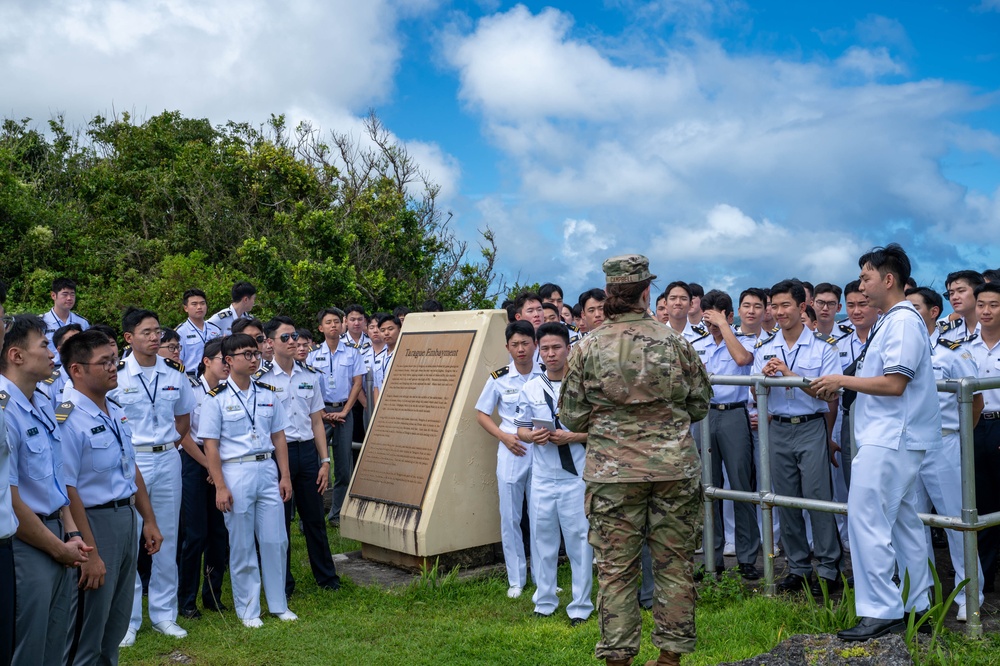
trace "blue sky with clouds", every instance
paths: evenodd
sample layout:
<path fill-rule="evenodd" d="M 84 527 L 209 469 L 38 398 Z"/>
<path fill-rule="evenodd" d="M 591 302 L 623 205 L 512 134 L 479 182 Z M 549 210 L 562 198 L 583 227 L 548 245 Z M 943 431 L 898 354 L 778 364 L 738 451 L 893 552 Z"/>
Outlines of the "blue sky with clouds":
<path fill-rule="evenodd" d="M 1000 265 L 1000 41 L 1000 0 L 935 3 L 842 1 L 805 3 L 678 0 L 525 3 L 428 0 L 288 0 L 162 0 L 158 2 L 11 0 L 0 5 L 0 112 L 43 122 L 57 112 L 76 125 L 113 108 L 149 116 L 168 108 L 221 123 L 228 119 L 263 121 L 272 111 L 337 131 L 357 131 L 366 110 L 373 107 L 436 181 L 457 234 L 475 244 L 477 229 L 488 225 L 498 233 L 502 271 L 511 279 L 561 282 L 569 296 L 601 282 L 600 261 L 615 252 L 645 251 L 662 280 L 685 279 L 734 290 L 787 277 L 844 282 L 857 274 L 856 256 L 870 246 L 898 240 L 912 252 L 917 280 L 942 285 L 944 272 Z"/>

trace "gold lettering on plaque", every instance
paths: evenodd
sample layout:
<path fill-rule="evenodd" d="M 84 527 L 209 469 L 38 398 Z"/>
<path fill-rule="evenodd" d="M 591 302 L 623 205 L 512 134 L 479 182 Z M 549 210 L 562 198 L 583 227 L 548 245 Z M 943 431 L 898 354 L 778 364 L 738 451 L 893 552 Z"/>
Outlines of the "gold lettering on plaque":
<path fill-rule="evenodd" d="M 416 508 L 420 507 L 475 335 L 474 331 L 456 332 L 425 332 L 403 333 L 400 338 L 375 416 L 371 424 L 351 489 L 351 496 Z"/>

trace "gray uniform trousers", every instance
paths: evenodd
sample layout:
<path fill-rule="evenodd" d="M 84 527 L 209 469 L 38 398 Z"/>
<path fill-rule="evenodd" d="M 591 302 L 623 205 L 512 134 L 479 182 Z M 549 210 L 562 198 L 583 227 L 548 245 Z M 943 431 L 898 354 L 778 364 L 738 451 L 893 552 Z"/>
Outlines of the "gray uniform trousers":
<path fill-rule="evenodd" d="M 832 501 L 832 485 L 825 419 L 821 417 L 799 424 L 781 423 L 773 420 L 769 423 L 771 471 L 774 490 L 780 495 Z M 825 512 L 813 511 L 809 513 L 813 536 L 813 551 L 818 561 L 817 569 L 820 576 L 829 580 L 838 579 L 841 556 L 841 549 L 834 514 Z M 779 507 L 782 527 L 781 539 L 791 573 L 807 577 L 813 574 L 802 509 Z"/>
<path fill-rule="evenodd" d="M 328 445 L 332 450 L 333 465 L 332 502 L 327 518 L 329 521 L 336 522 L 340 521 L 340 512 L 346 498 L 354 467 L 353 448 L 353 413 L 349 413 L 343 423 L 334 425 L 327 424 L 325 429 Z"/>
<path fill-rule="evenodd" d="M 76 617 L 75 633 L 72 629 L 65 662 L 71 666 L 118 665 L 119 646 L 127 631 L 131 617 L 138 551 L 137 524 L 138 515 L 133 507 L 127 505 L 119 508 L 87 509 L 87 517 L 97 546 L 97 550 L 106 567 L 105 584 L 95 590 L 79 590 L 73 598 L 71 615 Z"/>
<path fill-rule="evenodd" d="M 70 612 L 71 594 L 75 589 L 76 580 L 75 571 L 68 569 L 54 560 L 46 553 L 16 538 L 13 543 L 16 583 L 16 632 L 13 664 L 27 664 L 31 666 L 42 664 L 60 664 L 66 647 L 65 639 L 72 625 Z M 44 521 L 45 526 L 61 540 L 63 536 L 63 528 L 60 519 Z"/>
<path fill-rule="evenodd" d="M 723 487 L 723 464 L 724 462 L 732 490 L 754 491 L 756 484 L 753 460 L 753 445 L 748 415 L 746 409 L 712 409 L 709 419 L 712 461 L 712 484 L 717 487 Z M 734 502 L 734 511 L 737 561 L 742 564 L 755 564 L 760 546 L 760 533 L 756 516 L 756 505 L 746 502 Z M 714 506 L 714 520 L 715 562 L 722 565 L 725 538 L 723 526 L 722 501 L 715 501 Z"/>

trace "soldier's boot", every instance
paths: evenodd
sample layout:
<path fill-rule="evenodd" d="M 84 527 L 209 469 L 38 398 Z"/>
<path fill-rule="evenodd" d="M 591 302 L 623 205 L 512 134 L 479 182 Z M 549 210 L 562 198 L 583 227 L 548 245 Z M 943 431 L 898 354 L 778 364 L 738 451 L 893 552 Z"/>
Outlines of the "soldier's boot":
<path fill-rule="evenodd" d="M 655 660 L 648 661 L 645 666 L 680 666 L 680 654 L 661 649 L 659 657 Z"/>
<path fill-rule="evenodd" d="M 606 666 L 631 666 L 634 659 L 630 658 L 620 660 L 612 659 L 606 659 Z"/>

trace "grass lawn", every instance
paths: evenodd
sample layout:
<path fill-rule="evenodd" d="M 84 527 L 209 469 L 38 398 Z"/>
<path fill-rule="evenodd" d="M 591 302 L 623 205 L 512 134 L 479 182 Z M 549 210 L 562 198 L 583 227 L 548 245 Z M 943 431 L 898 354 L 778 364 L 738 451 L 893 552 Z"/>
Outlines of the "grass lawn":
<path fill-rule="evenodd" d="M 205 613 L 200 620 L 178 620 L 189 632 L 187 639 L 175 640 L 153 632 L 147 618 L 134 647 L 121 651 L 121 664 L 164 664 L 177 663 L 250 665 L 367 664 L 379 665 L 470 664 L 545 666 L 598 664 L 592 653 L 599 634 L 596 618 L 572 628 L 563 611 L 571 590 L 568 564 L 559 569 L 563 607 L 551 619 L 532 616 L 531 587 L 517 601 L 506 598 L 506 580 L 499 577 L 461 581 L 444 575 L 393 591 L 357 586 L 346 579 L 338 593 L 317 589 L 309 571 L 303 537 L 293 528 L 293 563 L 298 587 L 288 606 L 301 618 L 295 623 L 283 623 L 265 613 L 263 629 L 244 629 L 232 610 L 222 614 Z M 698 650 L 684 659 L 685 666 L 714 664 L 747 658 L 766 652 L 791 634 L 829 631 L 818 606 L 806 602 L 766 598 L 745 589 L 736 579 L 703 585 L 697 614 Z M 941 641 L 948 652 L 944 663 L 977 664 L 1000 663 L 1000 638 L 990 634 L 982 641 L 971 641 L 951 632 Z M 657 655 L 649 640 L 652 623 L 650 613 L 644 611 L 643 648 L 636 662 L 641 664 Z M 358 543 L 340 538 L 333 529 L 330 541 L 335 553 L 358 549 Z M 232 608 L 227 582 L 224 603 Z M 939 663 L 933 656 L 924 663 Z"/>

